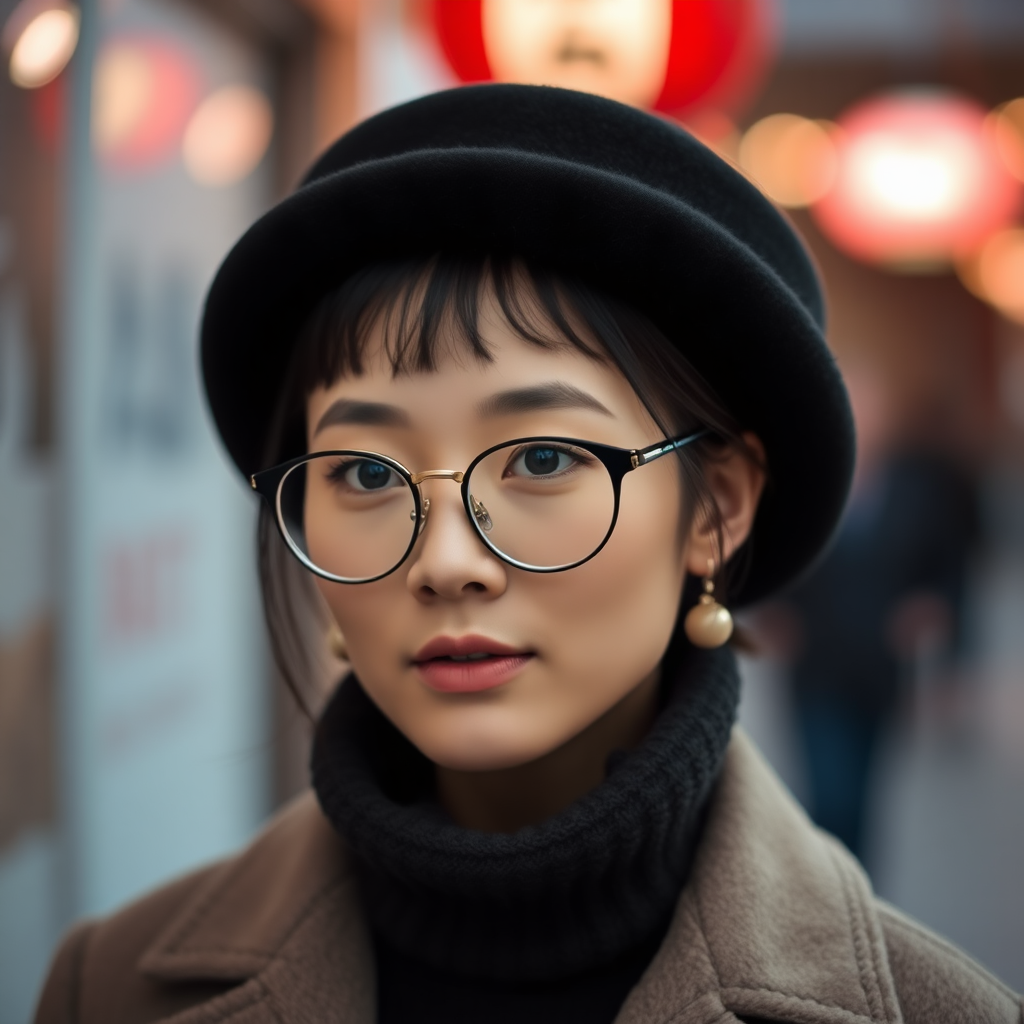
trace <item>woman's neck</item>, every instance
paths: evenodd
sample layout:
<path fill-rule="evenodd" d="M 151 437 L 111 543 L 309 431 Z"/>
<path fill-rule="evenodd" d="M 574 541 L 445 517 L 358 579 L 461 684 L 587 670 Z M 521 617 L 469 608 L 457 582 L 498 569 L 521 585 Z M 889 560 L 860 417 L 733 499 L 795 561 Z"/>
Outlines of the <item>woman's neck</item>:
<path fill-rule="evenodd" d="M 437 792 L 440 803 L 456 823 L 464 827 L 492 833 L 513 833 L 528 825 L 536 824 L 556 814 L 596 787 L 605 777 L 608 757 L 613 751 L 633 749 L 643 740 L 656 716 L 661 672 L 660 665 L 613 707 L 580 733 L 555 750 L 536 760 L 510 768 L 484 772 L 466 772 L 437 766 Z"/>

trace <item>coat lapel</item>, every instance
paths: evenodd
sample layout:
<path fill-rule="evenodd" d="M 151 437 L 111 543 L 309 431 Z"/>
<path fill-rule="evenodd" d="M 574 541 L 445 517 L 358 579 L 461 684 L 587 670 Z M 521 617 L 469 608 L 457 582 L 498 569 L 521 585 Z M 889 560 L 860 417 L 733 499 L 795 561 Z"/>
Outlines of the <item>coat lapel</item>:
<path fill-rule="evenodd" d="M 244 853 L 227 863 L 193 896 L 141 958 L 140 969 L 149 977 L 165 981 L 218 981 L 241 983 L 226 994 L 166 1019 L 166 1024 L 210 1024 L 230 1018 L 232 1024 L 329 1024 L 375 1024 L 375 973 L 370 940 L 359 904 L 347 849 L 323 817 L 310 793 L 293 803 Z"/>
<path fill-rule="evenodd" d="M 669 1018 L 680 1024 L 729 1020 L 736 1015 L 807 1024 L 903 1024 L 870 887 L 859 865 L 841 845 L 814 827 L 743 733 L 737 729 L 729 749 L 723 774 L 716 790 L 692 874 L 662 949 L 624 1006 L 616 1024 L 631 1024 Z"/>

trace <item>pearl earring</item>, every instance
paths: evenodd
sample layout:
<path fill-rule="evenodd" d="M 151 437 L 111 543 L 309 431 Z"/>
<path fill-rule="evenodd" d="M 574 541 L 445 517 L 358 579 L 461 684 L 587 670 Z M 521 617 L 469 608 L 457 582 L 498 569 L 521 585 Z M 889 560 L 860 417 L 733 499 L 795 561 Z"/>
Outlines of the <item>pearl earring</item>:
<path fill-rule="evenodd" d="M 338 659 L 344 661 L 350 661 L 346 639 L 337 625 L 333 624 L 327 631 L 327 644 L 332 654 Z"/>
<path fill-rule="evenodd" d="M 697 603 L 688 613 L 684 622 L 684 627 L 687 637 L 695 646 L 707 649 L 717 648 L 726 643 L 732 634 L 734 624 L 729 610 L 717 602 L 714 597 L 714 563 L 709 559 L 709 570 L 704 582 L 704 592 Z"/>

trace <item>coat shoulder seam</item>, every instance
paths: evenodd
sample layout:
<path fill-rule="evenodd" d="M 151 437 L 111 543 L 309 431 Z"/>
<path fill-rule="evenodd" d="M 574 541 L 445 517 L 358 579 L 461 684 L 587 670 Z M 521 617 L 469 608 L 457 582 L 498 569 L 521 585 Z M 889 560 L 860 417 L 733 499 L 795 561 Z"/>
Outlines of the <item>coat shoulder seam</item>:
<path fill-rule="evenodd" d="M 884 904 L 880 908 L 880 914 L 887 924 L 925 943 L 935 950 L 951 957 L 959 966 L 968 970 L 991 988 L 997 990 L 1015 1003 L 1020 1003 L 1021 996 L 975 961 L 965 952 L 915 922 L 908 920 Z"/>

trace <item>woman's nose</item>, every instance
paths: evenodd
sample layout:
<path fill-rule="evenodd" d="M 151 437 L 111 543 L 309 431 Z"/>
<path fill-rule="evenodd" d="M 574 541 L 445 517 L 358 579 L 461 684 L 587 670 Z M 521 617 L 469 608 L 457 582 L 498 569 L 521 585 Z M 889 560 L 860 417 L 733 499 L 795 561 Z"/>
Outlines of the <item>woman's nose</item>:
<path fill-rule="evenodd" d="M 458 487 L 447 481 L 433 481 L 431 485 L 424 525 L 411 555 L 407 583 L 412 593 L 421 600 L 457 600 L 473 594 L 491 598 L 500 596 L 507 587 L 506 565 L 486 548 L 468 520 Z"/>

